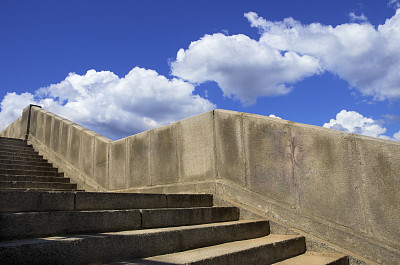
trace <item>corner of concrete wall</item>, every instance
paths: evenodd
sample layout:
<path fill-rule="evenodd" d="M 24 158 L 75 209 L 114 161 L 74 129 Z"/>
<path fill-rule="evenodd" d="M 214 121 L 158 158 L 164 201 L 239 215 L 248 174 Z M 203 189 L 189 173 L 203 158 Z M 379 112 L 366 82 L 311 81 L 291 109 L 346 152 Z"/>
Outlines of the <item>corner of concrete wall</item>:
<path fill-rule="evenodd" d="M 110 143 L 110 190 L 142 192 L 166 192 L 170 193 L 195 192 L 209 192 L 214 191 L 215 168 L 214 149 L 213 110 L 171 124 L 147 131 Z"/>
<path fill-rule="evenodd" d="M 91 191 L 104 191 L 108 189 L 108 153 L 104 150 L 108 150 L 108 144 L 112 141 L 70 121 L 45 110 L 36 107 L 32 107 L 29 141 L 39 153 L 49 160 L 49 161 L 73 181 L 77 183 L 79 188 Z M 102 157 L 105 153 L 106 159 Z M 96 151 L 100 153 L 97 156 Z"/>
<path fill-rule="evenodd" d="M 400 143 L 351 134 L 319 127 L 251 114 L 220 110 L 215 110 L 215 122 L 218 177 L 216 184 L 216 195 L 244 204 L 278 221 L 354 252 L 361 256 L 379 263 L 387 264 L 400 259 L 400 236 L 399 231 L 400 207 Z"/>

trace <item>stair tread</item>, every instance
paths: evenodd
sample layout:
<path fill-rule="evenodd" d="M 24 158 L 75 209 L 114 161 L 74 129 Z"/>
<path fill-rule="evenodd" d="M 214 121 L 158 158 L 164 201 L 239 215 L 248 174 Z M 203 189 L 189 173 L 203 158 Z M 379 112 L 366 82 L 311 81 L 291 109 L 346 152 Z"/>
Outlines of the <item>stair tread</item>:
<path fill-rule="evenodd" d="M 29 192 L 32 191 L 52 191 L 50 192 L 57 191 L 65 191 L 69 192 L 70 191 L 75 192 L 77 191 L 82 192 L 85 190 L 73 189 L 68 189 L 48 188 L 13 188 L 4 188 L 0 187 L 0 191 L 25 191 Z"/>
<path fill-rule="evenodd" d="M 258 248 L 261 248 L 268 245 L 275 245 L 279 243 L 282 243 L 301 238 L 301 236 L 293 235 L 277 235 L 271 234 L 263 237 L 232 242 L 211 246 L 185 251 L 151 257 L 138 260 L 133 260 L 132 263 L 123 263 L 126 264 L 152 264 L 147 262 L 150 261 L 162 264 L 190 264 L 202 261 L 203 263 L 211 262 L 211 260 L 234 254 L 240 253 L 246 251 L 252 251 Z M 229 264 L 224 261 L 223 264 Z M 299 253 L 303 253 L 301 249 Z M 235 257 L 230 258 L 235 260 Z M 215 261 L 213 264 L 217 264 Z"/>
<path fill-rule="evenodd" d="M 347 260 L 347 257 L 345 255 L 338 253 L 329 253 L 317 252 L 307 251 L 306 253 L 280 262 L 274 263 L 276 265 L 296 265 L 301 264 L 314 265 L 318 265 L 335 264 L 332 262 L 337 262 L 341 259 Z"/>
<path fill-rule="evenodd" d="M 43 236 L 51 236 L 76 233 L 99 232 L 104 232 L 141 229 L 182 226 L 232 221 L 238 220 L 239 216 L 236 207 L 192 207 L 190 208 L 172 208 L 150 209 L 99 210 L 85 211 L 68 210 L 70 211 L 12 212 L 0 213 L 0 220 L 3 225 L 0 228 L 0 239 L 9 238 L 25 238 Z"/>

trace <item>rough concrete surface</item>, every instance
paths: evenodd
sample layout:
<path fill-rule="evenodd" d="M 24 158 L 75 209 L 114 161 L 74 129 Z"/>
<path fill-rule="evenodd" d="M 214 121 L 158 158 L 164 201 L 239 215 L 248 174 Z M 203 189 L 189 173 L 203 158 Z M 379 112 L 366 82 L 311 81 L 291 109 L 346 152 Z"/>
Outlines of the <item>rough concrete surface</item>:
<path fill-rule="evenodd" d="M 357 135 L 255 115 L 223 110 L 215 110 L 162 127 L 116 141 L 112 141 L 95 133 L 83 136 L 88 131 L 84 128 L 41 109 L 32 107 L 30 140 L 36 149 L 64 172 L 66 176 L 84 185 L 85 189 L 94 190 L 149 192 L 190 192 L 224 194 L 234 201 L 241 202 L 289 227 L 293 227 L 349 250 L 360 256 L 382 264 L 392 264 L 400 259 L 400 220 L 400 143 Z M 0 136 L 23 138 L 26 128 L 27 108 L 22 116 L 2 132 Z M 54 132 L 59 131 L 59 138 L 47 132 L 49 127 Z"/>

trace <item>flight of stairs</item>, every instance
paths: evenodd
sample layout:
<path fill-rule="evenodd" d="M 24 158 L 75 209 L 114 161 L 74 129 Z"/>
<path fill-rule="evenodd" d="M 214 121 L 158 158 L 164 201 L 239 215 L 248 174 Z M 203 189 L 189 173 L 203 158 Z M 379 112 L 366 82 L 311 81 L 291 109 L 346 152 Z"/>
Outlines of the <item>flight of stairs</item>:
<path fill-rule="evenodd" d="M 19 190 L 33 189 L 38 190 L 77 190 L 77 184 L 70 183 L 70 179 L 64 177 L 63 173 L 61 173 L 36 152 L 31 145 L 27 145 L 24 141 L 17 139 L 0 137 L 0 189 Z"/>
<path fill-rule="evenodd" d="M 206 194 L 148 194 L 85 192 L 76 190 L 76 186 L 33 151 L 32 147 L 26 146 L 21 140 L 4 138 L 0 138 L 0 264 L 276 264 L 348 264 L 347 257 L 339 254 L 306 252 L 305 238 L 297 235 L 278 235 L 270 234 L 269 222 L 265 220 L 239 220 L 239 209 L 235 207 L 213 207 L 213 196 Z"/>

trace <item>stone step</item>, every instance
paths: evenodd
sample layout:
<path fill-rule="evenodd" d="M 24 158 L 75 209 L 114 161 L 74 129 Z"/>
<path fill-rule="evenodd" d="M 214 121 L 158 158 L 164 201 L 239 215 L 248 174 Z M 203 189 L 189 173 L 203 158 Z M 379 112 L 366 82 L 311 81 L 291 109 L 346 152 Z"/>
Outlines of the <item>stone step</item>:
<path fill-rule="evenodd" d="M 163 255 L 127 262 L 122 264 L 183 264 L 188 265 L 217 264 L 222 265 L 263 264 L 269 264 L 295 256 L 304 253 L 306 249 L 304 237 L 293 235 L 275 235 L 271 234 L 263 237 L 258 238 L 226 243 L 218 245 L 205 247 L 186 251 Z M 296 263 L 306 265 L 307 263 Z"/>
<path fill-rule="evenodd" d="M 32 159 L 43 159 L 43 156 L 40 155 L 36 153 L 36 154 L 17 153 L 2 152 L 0 149 L 0 159 L 14 159 L 12 160 L 19 159 L 27 159 L 25 158 Z"/>
<path fill-rule="evenodd" d="M 4 155 L 0 154 L 0 160 L 5 160 L 22 161 L 34 161 L 47 162 L 47 160 L 42 157 L 44 156 L 40 155 L 27 155 L 29 156 L 23 155 L 14 155 L 10 156 L 8 155 Z"/>
<path fill-rule="evenodd" d="M 239 220 L 239 210 L 235 207 L 198 207 L 194 208 L 145 209 L 117 210 L 85 211 L 68 211 L 34 212 L 0 213 L 0 240 L 9 239 L 35 237 L 63 235 L 75 233 L 104 232 L 130 230 L 191 225 L 231 221 L 235 221 Z"/>
<path fill-rule="evenodd" d="M 32 170 L 14 169 L 0 169 L 0 174 L 5 175 L 29 175 L 44 176 L 63 177 L 64 175 L 65 174 L 61 172 L 57 172 L 52 169 L 54 171 L 44 170 Z"/>
<path fill-rule="evenodd" d="M 53 177 L 39 176 L 19 175 L 4 175 L 0 174 L 0 181 L 18 181 L 45 182 L 53 182 L 70 183 L 70 179 L 69 178 L 61 177 Z"/>
<path fill-rule="evenodd" d="M 307 252 L 303 254 L 274 264 L 277 265 L 297 265 L 301 264 L 314 265 L 348 265 L 349 263 L 348 257 L 344 255 L 336 253 L 324 253 L 307 251 Z"/>
<path fill-rule="evenodd" d="M 52 167 L 54 166 L 46 161 L 37 160 L 29 161 L 21 159 L 21 160 L 2 159 L 0 159 L 0 160 L 0 164 L 15 165 L 27 165 L 45 167 Z"/>
<path fill-rule="evenodd" d="M 128 260 L 166 254 L 230 242 L 255 238 L 265 236 L 269 234 L 269 225 L 268 221 L 262 220 L 252 220 L 250 221 L 238 221 L 165 228 L 149 229 L 115 232 L 87 235 L 78 235 L 7 241 L 0 242 L 0 254 L 3 264 L 75 264 L 102 263 L 120 260 Z"/>
<path fill-rule="evenodd" d="M 45 166 L 26 165 L 18 164 L 6 164 L 0 163 L 0 170 L 7 169 L 27 170 L 41 171 L 45 171 L 58 172 L 58 169 L 53 167 Z"/>
<path fill-rule="evenodd" d="M 47 211 L 87 210 L 117 210 L 130 209 L 173 208 L 200 207 L 209 207 L 213 206 L 213 196 L 208 194 L 156 194 L 134 193 L 114 193 L 92 192 L 74 192 L 34 191 L 14 191 L 2 190 L 0 193 L 0 211 L 5 212 Z"/>
<path fill-rule="evenodd" d="M 38 153 L 31 147 L 25 147 L 5 146 L 1 146 L 0 144 L 0 151 L 2 152 L 6 152 L 23 153 Z"/>
<path fill-rule="evenodd" d="M 29 192 L 33 191 L 37 191 L 44 192 L 42 191 L 53 192 L 64 192 L 79 191 L 83 191 L 85 190 L 75 189 L 67 189 L 49 188 L 0 188 L 0 191 L 21 191 L 25 192 L 29 191 Z"/>
<path fill-rule="evenodd" d="M 5 169 L 14 169 L 25 170 L 44 171 L 58 172 L 58 169 L 50 165 L 49 167 L 48 165 L 42 166 L 35 165 L 17 164 L 8 164 L 0 163 L 0 170 Z"/>
<path fill-rule="evenodd" d="M 17 145 L 5 143 L 1 143 L 0 141 L 0 150 L 6 149 L 9 150 L 34 150 L 32 145 Z"/>
<path fill-rule="evenodd" d="M 36 158 L 39 154 L 39 153 L 33 150 L 29 151 L 11 150 L 8 150 L 2 149 L 0 151 L 0 155 L 4 156 L 13 157 L 17 157 L 21 156 L 26 157 L 32 157 L 36 156 Z"/>
<path fill-rule="evenodd" d="M 3 144 L 16 145 L 26 145 L 26 143 L 21 139 L 12 138 L 0 137 L 0 144 L 5 143 Z"/>
<path fill-rule="evenodd" d="M 0 188 L 3 189 L 13 189 L 17 188 L 28 189 L 32 188 L 51 189 L 70 189 L 72 190 L 77 189 L 77 184 L 71 183 L 46 182 L 21 181 L 0 181 Z"/>

